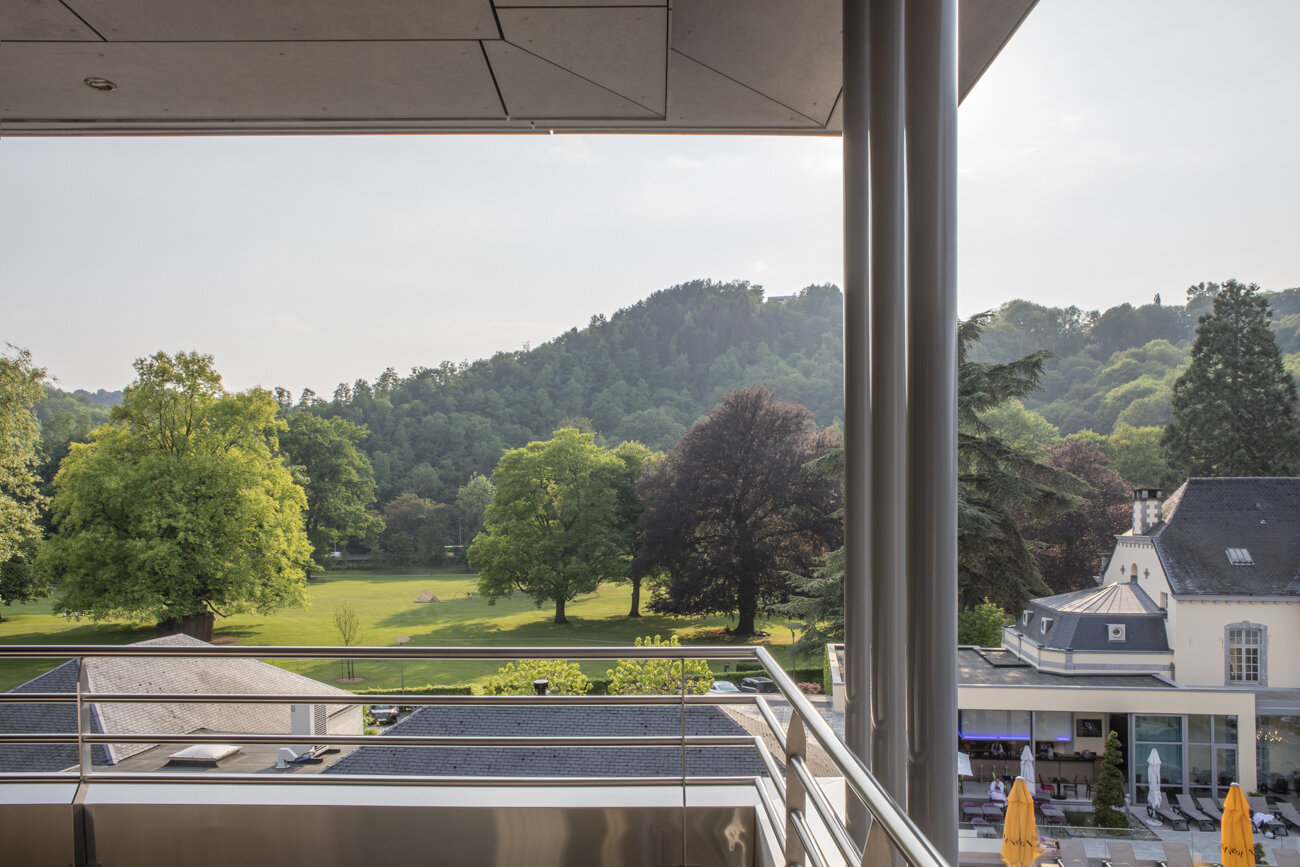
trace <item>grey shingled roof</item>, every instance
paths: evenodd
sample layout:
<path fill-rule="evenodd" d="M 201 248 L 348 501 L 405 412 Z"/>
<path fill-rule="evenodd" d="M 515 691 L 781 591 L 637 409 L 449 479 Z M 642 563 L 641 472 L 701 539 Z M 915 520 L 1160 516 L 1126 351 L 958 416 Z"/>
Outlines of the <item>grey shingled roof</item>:
<path fill-rule="evenodd" d="M 77 729 L 75 704 L 0 704 L 0 734 L 75 734 Z M 76 744 L 0 744 L 0 772 L 52 772 L 65 770 L 78 763 Z M 75 693 L 79 674 L 79 660 L 72 659 L 12 690 L 18 693 Z M 108 764 L 108 756 L 102 744 L 92 746 L 92 761 L 97 764 Z M 98 733 L 102 732 L 97 716 L 92 715 L 92 731 Z"/>
<path fill-rule="evenodd" d="M 1190 478 L 1165 505 L 1163 522 L 1149 532 L 1163 564 L 1175 596 L 1300 596 L 1300 478 Z M 1226 555 L 1226 548 L 1247 548 L 1255 565 L 1231 566 Z"/>
<path fill-rule="evenodd" d="M 682 774 L 680 747 L 601 747 L 513 748 L 389 747 L 366 744 L 331 766 L 324 773 L 347 774 L 465 776 L 577 777 L 673 776 Z M 465 706 L 423 707 L 388 732 L 395 735 L 452 736 L 680 736 L 681 724 L 680 708 L 660 706 Z M 692 776 L 735 775 L 764 776 L 766 768 L 753 747 L 702 747 L 687 749 L 687 775 Z M 743 729 L 716 707 L 689 707 L 686 712 L 688 735 L 746 735 Z"/>
<path fill-rule="evenodd" d="M 345 691 L 253 659 L 138 657 L 97 657 L 85 659 L 91 692 L 109 693 L 280 693 L 352 695 Z M 154 703 L 105 703 L 93 706 L 95 732 L 131 734 L 187 734 L 202 730 L 217 733 L 290 733 L 290 706 L 255 704 L 176 704 Z M 76 733 L 75 706 L 0 704 L 0 733 Z M 60 771 L 77 763 L 75 745 L 18 745 L 0 745 L 0 771 Z M 16 688 L 14 692 L 76 692 L 79 660 L 72 660 Z M 115 762 L 153 748 L 154 744 L 117 744 L 95 747 L 94 763 Z M 207 643 L 183 634 L 142 641 L 135 646 L 208 647 Z M 354 733 L 335 728 L 333 720 L 350 711 L 351 705 L 330 705 L 327 710 L 330 733 Z"/>
<path fill-rule="evenodd" d="M 1164 613 L 1135 582 L 1122 582 L 1033 600 L 1029 603 L 1030 621 L 1026 624 L 1021 618 L 1013 628 L 1040 645 L 1056 649 L 1082 651 L 1169 651 Z M 1122 642 L 1110 642 L 1108 627 L 1112 624 L 1125 624 L 1126 639 Z M 1052 623 L 1045 635 L 1040 628 L 1043 618 L 1051 618 Z"/>

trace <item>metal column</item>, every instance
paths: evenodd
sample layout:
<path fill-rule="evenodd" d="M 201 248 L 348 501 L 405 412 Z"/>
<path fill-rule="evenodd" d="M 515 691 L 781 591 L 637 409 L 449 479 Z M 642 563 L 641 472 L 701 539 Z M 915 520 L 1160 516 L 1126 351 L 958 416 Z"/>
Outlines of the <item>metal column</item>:
<path fill-rule="evenodd" d="M 871 767 L 869 677 L 871 636 L 869 579 L 871 467 L 868 441 L 871 431 L 870 391 L 869 224 L 868 125 L 868 0 L 843 0 L 843 131 L 844 218 L 845 484 L 845 600 L 844 669 L 846 746 Z M 870 826 L 869 814 L 850 791 L 846 791 L 846 825 L 858 845 L 864 845 Z"/>
<path fill-rule="evenodd" d="M 956 634 L 957 583 L 956 578 L 956 222 L 957 0 L 907 0 L 905 28 L 909 274 L 909 377 L 907 550 L 909 773 L 908 812 L 947 860 L 957 863 L 956 747 L 957 743 Z"/>

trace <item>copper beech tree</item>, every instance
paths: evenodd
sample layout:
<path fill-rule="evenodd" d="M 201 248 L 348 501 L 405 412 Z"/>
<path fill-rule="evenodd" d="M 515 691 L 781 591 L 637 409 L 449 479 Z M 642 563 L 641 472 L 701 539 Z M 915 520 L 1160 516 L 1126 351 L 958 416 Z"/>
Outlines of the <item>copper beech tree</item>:
<path fill-rule="evenodd" d="M 736 634 L 754 634 L 756 614 L 788 597 L 788 573 L 807 574 L 829 550 L 839 546 L 843 527 L 837 513 L 842 501 L 841 482 L 808 468 L 808 464 L 840 444 L 838 433 L 816 430 L 811 412 L 800 405 L 776 401 L 765 388 L 748 388 L 728 394 L 708 418 L 689 429 L 670 453 L 638 483 L 638 493 L 646 507 L 639 521 L 642 535 L 632 566 L 632 575 L 657 576 L 650 607 L 658 612 L 692 614 L 716 613 L 737 615 Z"/>

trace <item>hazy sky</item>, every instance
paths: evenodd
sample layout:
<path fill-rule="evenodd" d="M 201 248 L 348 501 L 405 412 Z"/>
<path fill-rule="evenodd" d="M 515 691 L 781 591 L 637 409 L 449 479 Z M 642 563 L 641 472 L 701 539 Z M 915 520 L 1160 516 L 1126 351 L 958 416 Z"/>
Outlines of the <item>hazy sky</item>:
<path fill-rule="evenodd" d="M 0 139 L 0 340 L 26 347 L 67 388 L 118 388 L 132 379 L 131 359 L 163 349 L 212 352 L 229 388 L 281 385 L 329 394 L 337 382 L 533 345 L 676 283 L 698 278 L 747 279 L 778 295 L 842 277 L 840 141 L 798 137 L 432 137 L 47 139 Z M 1300 66 L 1294 59 L 1300 7 L 1294 0 L 1043 0 L 960 110 L 960 308 L 964 315 L 1020 297 L 1051 305 L 1099 308 L 1161 296 L 1176 304 L 1189 283 L 1235 277 L 1274 290 L 1300 285 Z"/>

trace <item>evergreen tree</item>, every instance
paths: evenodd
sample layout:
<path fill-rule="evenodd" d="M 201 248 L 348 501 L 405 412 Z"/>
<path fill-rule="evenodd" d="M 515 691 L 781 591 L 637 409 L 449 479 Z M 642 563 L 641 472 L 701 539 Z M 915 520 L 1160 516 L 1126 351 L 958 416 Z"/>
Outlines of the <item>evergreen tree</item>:
<path fill-rule="evenodd" d="M 1278 346 L 1268 322 L 1272 315 L 1267 299 L 1260 295 L 1258 285 L 1227 280 L 1213 297 L 1213 312 L 1200 318 L 1189 367 L 1174 385 L 1172 403 L 1174 421 L 1165 430 L 1162 442 L 1169 464 L 1192 476 L 1278 476 L 1300 473 L 1300 432 L 1296 419 L 1297 387 L 1284 368 Z"/>
<path fill-rule="evenodd" d="M 1128 822 L 1125 813 L 1125 804 L 1123 776 L 1120 769 L 1123 761 L 1122 752 L 1117 734 L 1112 730 L 1106 740 L 1101 769 L 1093 794 L 1094 822 L 1096 826 L 1110 828 L 1127 828 Z"/>

